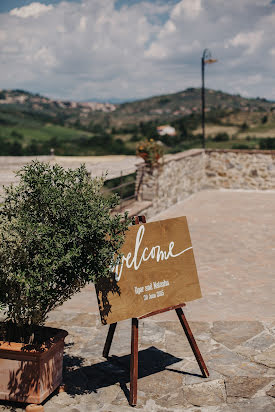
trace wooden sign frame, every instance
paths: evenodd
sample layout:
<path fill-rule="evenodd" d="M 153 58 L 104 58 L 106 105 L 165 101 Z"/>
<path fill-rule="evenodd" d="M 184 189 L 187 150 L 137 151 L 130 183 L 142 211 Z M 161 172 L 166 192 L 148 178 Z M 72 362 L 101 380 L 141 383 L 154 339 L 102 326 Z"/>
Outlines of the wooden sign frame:
<path fill-rule="evenodd" d="M 201 298 L 201 292 L 191 240 L 186 217 L 182 216 L 177 218 L 168 219 L 139 225 L 132 225 L 126 234 L 125 241 L 120 251 L 122 256 L 119 262 L 112 267 L 112 277 L 102 278 L 95 284 L 102 324 L 110 324 L 132 318 L 138 318 L 152 312 L 193 300 Z"/>
<path fill-rule="evenodd" d="M 157 311 L 152 312 L 138 318 L 132 318 L 131 339 L 131 349 L 130 372 L 130 398 L 129 402 L 131 406 L 135 406 L 137 403 L 137 391 L 138 369 L 138 335 L 139 319 L 143 319 L 154 315 L 172 310 L 175 310 L 196 359 L 199 367 L 204 378 L 209 377 L 209 373 L 204 361 L 188 323 L 183 312 L 182 307 L 186 306 L 184 302 L 175 306 L 168 307 Z M 104 347 L 103 352 L 103 357 L 108 358 L 117 323 L 118 322 L 110 324 Z M 146 223 L 145 216 L 134 216 L 134 224 Z"/>

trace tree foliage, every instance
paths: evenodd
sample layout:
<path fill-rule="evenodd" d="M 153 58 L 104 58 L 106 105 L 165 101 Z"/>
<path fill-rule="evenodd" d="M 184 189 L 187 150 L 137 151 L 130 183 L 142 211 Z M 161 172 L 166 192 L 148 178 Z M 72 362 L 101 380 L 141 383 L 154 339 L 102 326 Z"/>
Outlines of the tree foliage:
<path fill-rule="evenodd" d="M 259 145 L 261 150 L 275 150 L 275 138 L 270 138 L 272 137 L 268 138 L 261 139 Z"/>
<path fill-rule="evenodd" d="M 43 324 L 49 311 L 60 305 L 81 289 L 87 282 L 95 282 L 101 277 L 107 277 L 111 274 L 109 268 L 123 243 L 125 231 L 130 223 L 126 213 L 122 219 L 120 215 L 111 213 L 119 201 L 118 196 L 105 197 L 100 190 L 104 182 L 103 178 L 90 178 L 84 165 L 75 170 L 65 170 L 59 165 L 50 166 L 49 164 L 36 161 L 23 167 L 18 173 L 20 179 L 19 186 L 6 188 L 6 195 L 0 215 L 0 302 L 6 309 L 7 318 L 20 325 Z"/>
<path fill-rule="evenodd" d="M 229 139 L 229 135 L 225 132 L 219 132 L 221 133 L 217 133 L 215 137 L 214 136 L 213 141 L 219 142 L 224 141 L 228 141 Z"/>

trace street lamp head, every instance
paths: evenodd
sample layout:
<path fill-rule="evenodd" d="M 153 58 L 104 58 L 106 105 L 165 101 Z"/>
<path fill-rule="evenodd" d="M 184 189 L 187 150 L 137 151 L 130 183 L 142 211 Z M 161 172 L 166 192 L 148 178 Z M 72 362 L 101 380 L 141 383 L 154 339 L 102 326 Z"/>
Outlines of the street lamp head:
<path fill-rule="evenodd" d="M 211 64 L 217 62 L 217 59 L 213 59 L 211 53 L 211 51 L 210 50 L 206 48 L 203 52 L 202 59 L 203 64 Z"/>
<path fill-rule="evenodd" d="M 209 58 L 211 59 L 204 60 L 205 65 L 206 64 L 210 64 L 214 63 L 218 61 L 219 60 L 215 59 Z"/>

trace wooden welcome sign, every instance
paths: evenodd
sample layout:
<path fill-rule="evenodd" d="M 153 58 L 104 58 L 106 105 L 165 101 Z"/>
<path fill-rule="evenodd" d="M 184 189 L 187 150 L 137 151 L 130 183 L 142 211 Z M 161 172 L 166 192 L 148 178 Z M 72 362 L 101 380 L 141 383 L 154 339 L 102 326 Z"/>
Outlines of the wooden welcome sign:
<path fill-rule="evenodd" d="M 114 274 L 113 279 L 106 279 L 99 282 L 96 286 L 100 315 L 103 324 L 111 324 L 129 318 L 138 318 L 151 312 L 200 298 L 201 292 L 186 217 L 181 217 L 166 220 L 132 226 L 126 234 L 125 242 L 121 250 L 123 256 L 120 264 L 114 268 Z"/>

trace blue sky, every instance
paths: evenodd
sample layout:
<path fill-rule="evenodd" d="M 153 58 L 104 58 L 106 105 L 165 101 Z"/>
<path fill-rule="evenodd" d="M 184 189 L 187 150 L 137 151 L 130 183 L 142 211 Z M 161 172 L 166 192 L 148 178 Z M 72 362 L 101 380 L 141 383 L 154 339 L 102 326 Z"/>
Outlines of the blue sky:
<path fill-rule="evenodd" d="M 9 11 L 15 8 L 21 8 L 21 7 L 29 5 L 35 1 L 31 0 L 0 0 L 0 13 L 10 12 Z M 60 3 L 60 2 L 64 0 L 42 0 L 44 1 L 39 1 L 39 3 L 47 5 L 52 4 L 52 5 Z M 68 2 L 79 3 L 82 1 L 80 0 L 67 0 Z M 121 1 L 124 2 L 124 0 Z"/>
<path fill-rule="evenodd" d="M 158 94 L 174 92 L 190 87 L 197 87 L 201 84 L 200 61 L 204 49 L 209 48 L 218 62 L 206 67 L 206 86 L 217 89 L 252 97 L 260 96 L 275 100 L 275 84 L 274 80 L 275 64 L 275 1 L 267 0 L 79 0 L 62 1 L 56 0 L 0 0 L 0 88 L 18 88 L 40 93 L 54 98 L 82 100 L 95 98 L 106 100 L 112 97 L 124 99 L 142 98 Z"/>
<path fill-rule="evenodd" d="M 19 8 L 30 4 L 34 2 L 33 0 L 1 0 L 0 3 L 0 13 L 7 12 L 15 8 Z M 126 6 L 132 6 L 142 2 L 139 0 L 116 0 L 115 5 L 116 9 L 121 9 L 121 7 Z M 57 4 L 65 0 L 41 0 L 43 1 L 38 1 L 42 4 L 48 5 L 51 4 Z M 168 4 L 175 4 L 179 1 L 177 0 L 166 0 L 167 5 Z M 67 0 L 67 2 L 77 3 L 81 3 L 81 0 Z M 147 2 L 152 4 L 157 3 L 156 0 L 147 0 L 149 1 Z"/>

